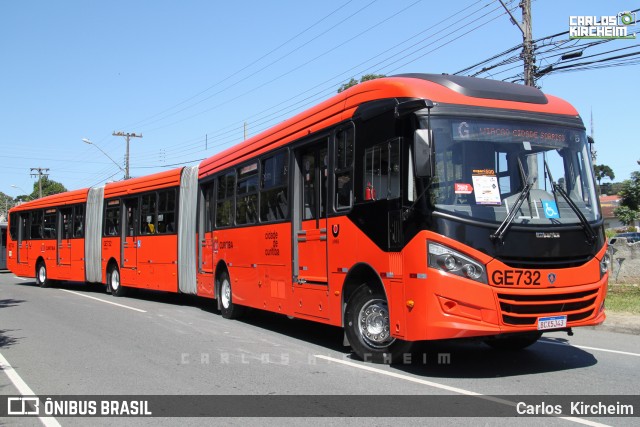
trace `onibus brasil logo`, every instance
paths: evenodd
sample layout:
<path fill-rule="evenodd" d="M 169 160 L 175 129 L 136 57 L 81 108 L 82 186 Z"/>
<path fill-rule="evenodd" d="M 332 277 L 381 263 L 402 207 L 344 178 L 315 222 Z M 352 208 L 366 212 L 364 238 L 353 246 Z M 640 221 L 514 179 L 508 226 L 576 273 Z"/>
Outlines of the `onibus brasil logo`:
<path fill-rule="evenodd" d="M 616 15 L 606 16 L 570 16 L 569 21 L 569 27 L 570 39 L 635 39 L 637 33 L 629 34 L 629 27 L 636 24 L 636 12 L 621 12 Z"/>

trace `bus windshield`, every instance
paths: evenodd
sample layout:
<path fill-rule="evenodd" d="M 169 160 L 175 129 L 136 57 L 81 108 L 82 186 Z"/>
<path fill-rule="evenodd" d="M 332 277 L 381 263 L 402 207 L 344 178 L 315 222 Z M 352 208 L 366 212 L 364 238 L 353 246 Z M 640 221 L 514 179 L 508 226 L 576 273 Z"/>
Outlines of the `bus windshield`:
<path fill-rule="evenodd" d="M 511 222 L 515 225 L 575 224 L 580 222 L 580 214 L 589 222 L 600 219 L 591 162 L 591 155 L 585 131 L 581 129 L 523 121 L 453 118 L 432 118 L 431 123 L 435 153 L 435 171 L 431 187 L 432 193 L 431 201 L 435 209 L 461 217 L 488 222 L 502 223 L 514 208 L 517 210 Z M 427 120 L 423 119 L 422 126 L 427 128 Z"/>

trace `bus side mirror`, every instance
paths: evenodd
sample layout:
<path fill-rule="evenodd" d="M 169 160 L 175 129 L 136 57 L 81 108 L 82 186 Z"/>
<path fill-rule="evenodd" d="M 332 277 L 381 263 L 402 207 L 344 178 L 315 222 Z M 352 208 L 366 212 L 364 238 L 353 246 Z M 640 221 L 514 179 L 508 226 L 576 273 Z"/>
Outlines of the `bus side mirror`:
<path fill-rule="evenodd" d="M 415 169 L 414 169 L 416 177 L 429 177 L 432 175 L 431 156 L 431 149 L 432 135 L 431 130 L 425 129 L 417 129 L 414 134 L 413 151 L 415 158 L 415 163 L 414 161 Z"/>
<path fill-rule="evenodd" d="M 594 140 L 591 136 L 587 136 L 588 143 L 592 145 L 596 142 Z"/>

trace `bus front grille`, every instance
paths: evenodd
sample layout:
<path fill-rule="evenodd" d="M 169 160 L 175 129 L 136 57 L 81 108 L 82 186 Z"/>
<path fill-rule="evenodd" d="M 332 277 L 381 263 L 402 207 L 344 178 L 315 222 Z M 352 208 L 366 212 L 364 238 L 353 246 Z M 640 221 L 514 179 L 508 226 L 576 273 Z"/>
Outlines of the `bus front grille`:
<path fill-rule="evenodd" d="M 498 295 L 503 323 L 509 325 L 523 326 L 530 325 L 535 325 L 539 317 L 544 317 L 562 315 L 567 315 L 567 322 L 579 321 L 590 317 L 596 310 L 595 304 L 597 297 L 598 289 L 588 291 L 550 295 L 528 295 L 499 293 Z"/>

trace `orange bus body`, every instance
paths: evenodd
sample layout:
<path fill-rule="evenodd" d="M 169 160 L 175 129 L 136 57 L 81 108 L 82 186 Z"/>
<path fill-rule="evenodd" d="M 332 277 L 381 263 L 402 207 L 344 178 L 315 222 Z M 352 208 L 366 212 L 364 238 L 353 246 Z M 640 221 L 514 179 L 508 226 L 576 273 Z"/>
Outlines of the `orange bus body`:
<path fill-rule="evenodd" d="M 368 181 L 363 171 L 371 171 L 371 178 L 381 177 L 379 170 L 362 164 L 401 147 L 398 165 L 410 170 L 414 150 L 407 142 L 420 117 L 411 115 L 421 107 L 425 124 L 441 108 L 444 117 L 467 114 L 471 117 L 562 123 L 584 128 L 576 110 L 566 102 L 533 89 L 529 92 L 498 82 L 485 91 L 478 79 L 420 75 L 405 75 L 361 83 L 266 131 L 201 162 L 197 169 L 197 199 L 184 205 L 188 192 L 183 168 L 105 185 L 101 212 L 118 205 L 122 222 L 134 205 L 144 210 L 143 195 L 175 187 L 181 196 L 175 212 L 183 220 L 182 232 L 144 233 L 141 215 L 135 232 L 122 229 L 110 236 L 104 218 L 101 225 L 100 280 L 110 286 L 111 271 L 119 271 L 118 285 L 192 294 L 217 300 L 224 317 L 237 317 L 232 308 L 252 307 L 344 328 L 357 356 L 388 363 L 387 351 L 399 355 L 398 343 L 466 337 L 535 337 L 538 332 L 603 323 L 608 274 L 606 248 L 601 220 L 582 228 L 596 228 L 590 249 L 585 249 L 579 261 L 569 261 L 560 251 L 559 233 L 583 233 L 580 227 L 553 228 L 549 234 L 536 227 L 541 252 L 539 264 L 511 260 L 494 241 L 495 255 L 487 246 L 494 226 L 438 214 L 414 227 L 407 224 L 420 197 L 410 199 L 407 174 L 397 178 L 404 202 L 382 201 L 381 188 L 391 195 L 391 160 L 379 164 L 388 168 L 387 188 Z M 16 275 L 33 277 L 38 259 L 45 259 L 51 279 L 84 280 L 80 241 L 73 247 L 70 267 L 56 266 L 56 240 L 24 241 L 19 248 L 10 237 L 8 265 Z M 486 281 L 477 281 L 427 265 L 432 243 L 480 265 Z M 79 190 L 28 203 L 13 209 L 11 213 L 87 201 L 87 190 Z M 468 225 L 482 245 L 468 243 L 446 231 L 454 225 L 462 230 Z M 344 207 L 338 200 L 339 187 L 348 177 L 353 188 Z M 520 239 L 529 236 L 523 226 L 511 231 Z M 382 145 L 371 142 L 384 134 L 393 136 Z M 374 207 L 384 210 L 385 218 L 371 217 Z M 158 226 L 159 210 L 146 217 Z M 351 161 L 340 165 L 348 150 Z M 401 239 L 407 229 L 412 238 Z M 181 275 L 193 267 L 194 275 Z"/>
<path fill-rule="evenodd" d="M 177 235 L 173 232 L 165 234 L 137 234 L 126 236 L 124 243 L 121 236 L 102 236 L 102 282 L 106 283 L 108 266 L 115 263 L 119 267 L 122 285 L 127 287 L 151 289 L 172 292 L 178 292 L 177 261 Z M 105 201 L 136 197 L 141 194 L 169 188 L 177 188 L 180 183 L 181 168 L 148 176 L 105 184 L 104 197 Z"/>
<path fill-rule="evenodd" d="M 48 230 L 43 230 L 42 236 L 36 239 L 27 239 L 18 243 L 9 238 L 8 245 L 8 268 L 18 276 L 35 277 L 37 264 L 44 262 L 47 269 L 47 275 L 51 278 L 58 280 L 84 281 L 84 241 L 83 237 L 61 236 L 60 241 Z M 22 204 L 10 210 L 19 213 L 34 209 L 45 210 L 86 204 L 88 189 L 82 189 L 49 196 Z"/>

